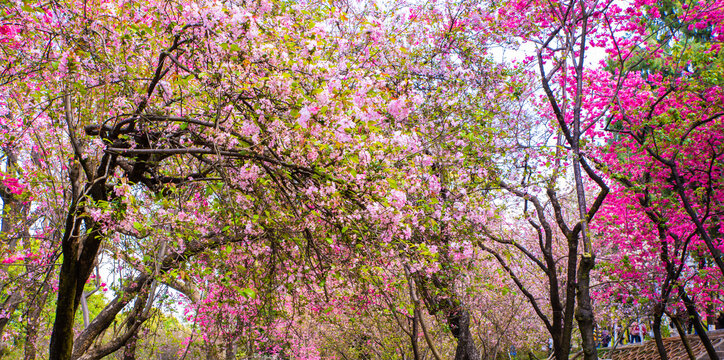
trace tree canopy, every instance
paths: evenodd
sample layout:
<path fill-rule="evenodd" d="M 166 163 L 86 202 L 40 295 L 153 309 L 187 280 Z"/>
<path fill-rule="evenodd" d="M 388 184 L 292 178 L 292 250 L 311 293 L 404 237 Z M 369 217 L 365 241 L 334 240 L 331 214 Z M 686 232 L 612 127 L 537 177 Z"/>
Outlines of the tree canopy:
<path fill-rule="evenodd" d="M 0 232 L 0 354 L 27 359 L 174 358 L 383 358 L 476 360 L 521 355 L 567 359 L 579 350 L 585 359 L 596 359 L 600 331 L 649 318 L 661 358 L 667 358 L 662 339 L 685 313 L 712 357 L 716 352 L 704 329 L 723 310 L 724 242 L 722 174 L 724 123 L 721 47 L 724 11 L 721 1 L 541 1 L 533 0 L 404 2 L 400 1 L 152 0 L 14 0 L 0 5 L 0 194 L 3 204 Z"/>

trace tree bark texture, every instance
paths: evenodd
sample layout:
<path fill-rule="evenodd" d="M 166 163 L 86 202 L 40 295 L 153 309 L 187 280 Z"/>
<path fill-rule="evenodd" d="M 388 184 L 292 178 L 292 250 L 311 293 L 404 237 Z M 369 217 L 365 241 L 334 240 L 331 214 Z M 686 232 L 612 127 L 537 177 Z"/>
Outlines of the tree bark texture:
<path fill-rule="evenodd" d="M 455 356 L 454 360 L 480 360 L 480 355 L 475 345 L 473 337 L 470 328 L 470 315 L 467 309 L 459 309 L 448 314 L 448 321 L 453 335 L 457 340 L 457 344 Z"/>
<path fill-rule="evenodd" d="M 668 355 L 664 346 L 661 331 L 661 321 L 664 311 L 665 303 L 658 302 L 654 309 L 654 318 L 652 326 L 653 327 L 654 337 L 656 344 L 658 353 L 661 360 L 668 360 Z"/>
<path fill-rule="evenodd" d="M 578 270 L 577 293 L 577 298 L 578 306 L 575 314 L 581 334 L 583 345 L 584 360 L 593 360 L 597 359 L 597 354 L 594 336 L 594 315 L 590 295 L 590 273 L 595 264 L 595 255 L 588 253 L 582 256 Z"/>
<path fill-rule="evenodd" d="M 686 331 L 681 323 L 677 317 L 667 312 L 667 315 L 676 328 L 679 335 L 682 343 L 687 353 L 689 360 L 695 360 L 695 356 L 688 340 Z"/>

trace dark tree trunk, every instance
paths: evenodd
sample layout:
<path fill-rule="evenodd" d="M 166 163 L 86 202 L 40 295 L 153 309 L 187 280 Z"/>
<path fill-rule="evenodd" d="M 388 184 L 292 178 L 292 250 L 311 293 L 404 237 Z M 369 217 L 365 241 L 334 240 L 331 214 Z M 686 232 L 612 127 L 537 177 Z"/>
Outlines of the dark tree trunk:
<path fill-rule="evenodd" d="M 418 341 L 419 326 L 418 322 L 419 322 L 417 315 L 418 315 L 418 311 L 413 311 L 412 323 L 410 337 L 412 350 L 413 352 L 414 360 L 420 360 Z"/>
<path fill-rule="evenodd" d="M 668 360 L 668 355 L 664 347 L 663 341 L 661 333 L 661 319 L 663 315 L 666 304 L 660 302 L 655 305 L 654 312 L 653 326 L 654 337 L 659 355 L 661 360 Z"/>
<path fill-rule="evenodd" d="M 88 237 L 79 237 L 71 235 L 67 242 L 64 238 L 62 249 L 64 257 L 59 276 L 58 296 L 54 323 L 50 345 L 50 360 L 70 360 L 73 348 L 74 327 L 75 315 L 80 303 L 80 297 L 85 283 L 89 277 L 94 264 L 100 243 L 100 234 L 98 230 L 92 230 Z M 77 234 L 78 227 L 72 232 Z"/>
<path fill-rule="evenodd" d="M 458 341 L 454 360 L 479 360 L 480 356 L 474 342 L 472 334 L 470 331 L 470 315 L 468 311 L 464 309 L 458 309 L 450 314 L 448 317 L 448 322 L 450 326 L 452 334 Z"/>
<path fill-rule="evenodd" d="M 712 343 L 708 337 L 706 329 L 702 326 L 701 319 L 696 309 L 693 301 L 689 298 L 684 289 L 680 287 L 679 289 L 679 293 L 683 301 L 688 314 L 699 337 L 707 352 L 708 356 L 712 359 L 718 359 L 718 355 L 717 355 Z"/>
<path fill-rule="evenodd" d="M 668 312 L 667 315 L 676 328 L 681 340 L 684 347 L 690 360 L 695 360 L 695 356 L 688 340 L 687 333 L 677 316 L 673 316 Z"/>
<path fill-rule="evenodd" d="M 149 296 L 153 296 L 148 289 L 144 288 L 141 294 L 136 299 L 133 310 L 127 320 L 127 331 L 131 334 L 124 346 L 123 360 L 135 360 L 137 347 L 138 334 L 139 328 L 137 322 L 142 322 L 145 320 L 143 316 L 144 308 L 146 302 Z"/>
<path fill-rule="evenodd" d="M 81 187 L 81 160 L 76 159 L 71 163 L 69 175 L 72 188 L 72 201 L 67 214 L 61 245 L 63 259 L 59 275 L 55 319 L 51 336 L 49 351 L 49 360 L 72 360 L 75 315 L 80 304 L 80 300 L 84 286 L 94 267 L 103 236 L 99 226 L 92 221 L 89 217 L 85 217 L 84 199 L 80 194 L 85 193 L 89 194 L 92 201 L 108 201 L 108 191 L 105 179 L 107 174 L 111 173 L 115 170 L 116 156 L 105 154 L 100 162 L 95 174 L 96 182 L 89 178 L 87 185 Z"/>
<path fill-rule="evenodd" d="M 70 245 L 63 244 L 63 253 L 66 257 L 61 265 L 58 290 L 58 297 L 56 305 L 55 319 L 51 336 L 49 360 L 70 360 L 73 345 L 74 319 L 77 307 L 74 301 L 77 284 L 77 263 L 66 258 L 71 258 L 75 252 L 71 250 Z"/>
<path fill-rule="evenodd" d="M 127 343 L 124 345 L 123 354 L 123 360 L 135 360 L 136 358 L 137 343 L 138 337 L 137 333 L 134 333 L 129 339 Z M 135 323 L 135 317 L 129 320 L 129 324 Z"/>
<path fill-rule="evenodd" d="M 576 287 L 578 260 L 578 238 L 569 232 L 566 236 L 568 241 L 568 253 L 567 270 L 565 289 L 565 300 L 561 338 L 560 351 L 556 351 L 556 359 L 561 360 L 568 360 L 571 347 L 571 340 L 573 329 L 573 322 L 575 317 L 577 285 Z M 558 224 L 561 229 L 566 225 L 560 221 Z M 551 195 L 551 189 L 549 189 L 549 198 Z"/>
<path fill-rule="evenodd" d="M 590 295 L 590 272 L 593 268 L 595 264 L 595 256 L 592 254 L 584 254 L 581 260 L 578 270 L 577 289 L 577 299 L 578 305 L 575 316 L 581 333 L 584 358 L 586 360 L 593 360 L 597 359 L 597 354 L 594 336 L 594 315 Z"/>
<path fill-rule="evenodd" d="M 568 360 L 569 358 L 569 348 L 565 348 L 564 346 L 558 345 L 556 344 L 561 344 L 564 340 L 560 334 L 557 335 L 559 336 L 553 336 L 553 350 L 554 358 L 557 360 Z"/>

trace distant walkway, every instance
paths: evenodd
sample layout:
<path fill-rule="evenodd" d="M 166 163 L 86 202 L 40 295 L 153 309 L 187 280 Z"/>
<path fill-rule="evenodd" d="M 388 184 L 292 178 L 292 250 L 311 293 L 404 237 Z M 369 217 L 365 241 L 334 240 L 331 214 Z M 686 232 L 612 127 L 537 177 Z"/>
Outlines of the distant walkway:
<path fill-rule="evenodd" d="M 650 339 L 642 343 L 620 345 L 614 350 L 603 349 L 600 359 L 623 360 L 658 360 L 660 357 L 654 339 Z M 666 350 L 670 360 L 689 360 L 686 350 L 679 335 L 662 339 Z M 710 360 L 703 345 L 697 335 L 687 335 L 687 339 L 696 360 Z M 709 337 L 716 350 L 720 360 L 724 360 L 724 330 L 717 330 L 708 332 Z"/>

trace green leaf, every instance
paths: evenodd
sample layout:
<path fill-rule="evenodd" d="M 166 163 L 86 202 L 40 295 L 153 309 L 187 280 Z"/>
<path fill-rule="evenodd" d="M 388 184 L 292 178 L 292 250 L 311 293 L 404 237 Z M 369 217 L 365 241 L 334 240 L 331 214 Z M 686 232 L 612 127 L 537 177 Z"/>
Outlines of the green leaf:
<path fill-rule="evenodd" d="M 246 288 L 241 290 L 242 295 L 247 298 L 251 299 L 255 299 L 256 297 L 256 293 L 253 289 L 249 288 Z"/>

